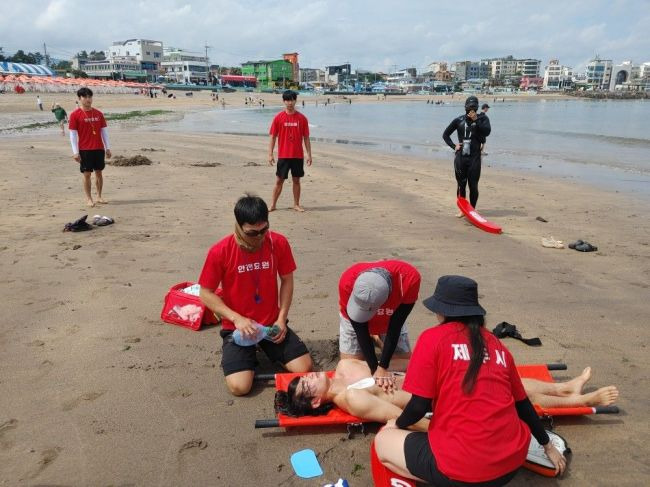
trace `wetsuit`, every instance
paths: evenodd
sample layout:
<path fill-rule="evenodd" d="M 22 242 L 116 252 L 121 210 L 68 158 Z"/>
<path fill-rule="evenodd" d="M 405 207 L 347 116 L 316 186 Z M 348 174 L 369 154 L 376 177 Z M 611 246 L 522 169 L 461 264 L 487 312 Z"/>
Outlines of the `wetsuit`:
<path fill-rule="evenodd" d="M 462 155 L 462 148 L 456 152 L 454 162 L 455 175 L 458 185 L 457 195 L 466 197 L 466 185 L 469 185 L 470 197 L 470 203 L 475 208 L 478 198 L 478 182 L 480 178 L 481 166 L 481 156 L 480 147 L 485 141 L 491 130 L 489 118 L 483 113 L 479 113 L 476 121 L 472 122 L 466 115 L 462 115 L 454 119 L 445 130 L 443 134 L 443 139 L 451 148 L 455 150 L 455 145 L 451 139 L 451 134 L 456 130 L 459 142 L 462 146 L 464 140 L 470 139 L 470 155 Z"/>

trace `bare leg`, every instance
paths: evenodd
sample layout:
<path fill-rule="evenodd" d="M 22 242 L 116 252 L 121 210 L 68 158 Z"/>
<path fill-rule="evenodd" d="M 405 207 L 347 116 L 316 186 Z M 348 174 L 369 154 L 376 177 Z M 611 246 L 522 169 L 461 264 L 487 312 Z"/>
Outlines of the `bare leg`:
<path fill-rule="evenodd" d="M 590 393 L 584 394 L 572 394 L 568 396 L 560 396 L 540 394 L 529 395 L 530 401 L 540 406 L 548 408 L 557 407 L 604 406 L 613 404 L 618 398 L 619 392 L 615 386 L 607 386 Z"/>
<path fill-rule="evenodd" d="M 404 444 L 406 436 L 411 432 L 399 429 L 384 429 L 377 434 L 375 440 L 375 445 L 378 457 L 381 462 L 392 471 L 405 477 L 417 480 L 422 482 L 422 480 L 412 475 L 406 466 L 406 461 L 404 453 Z"/>
<path fill-rule="evenodd" d="M 252 387 L 254 376 L 254 371 L 250 370 L 247 370 L 238 372 L 225 376 L 226 384 L 231 394 L 238 396 L 242 396 L 248 394 Z"/>
<path fill-rule="evenodd" d="M 301 185 L 299 177 L 292 177 L 293 187 L 294 206 L 293 209 L 300 212 L 306 211 L 300 205 Z"/>
<path fill-rule="evenodd" d="M 313 368 L 313 363 L 310 355 L 308 353 L 303 355 L 284 364 L 284 367 L 290 372 L 310 372 Z"/>
<path fill-rule="evenodd" d="M 102 171 L 97 171 L 96 169 L 95 174 L 95 181 L 98 198 L 97 202 L 106 204 L 108 202 L 102 198 L 103 180 L 103 176 Z"/>
<path fill-rule="evenodd" d="M 277 177 L 275 186 L 274 187 L 272 197 L 272 203 L 270 208 L 269 211 L 273 211 L 276 210 L 276 205 L 282 191 L 284 181 L 281 177 Z"/>
<path fill-rule="evenodd" d="M 539 394 L 564 397 L 572 395 L 580 395 L 585 384 L 591 377 L 591 368 L 587 366 L 580 375 L 569 381 L 560 383 L 541 381 L 536 379 L 522 378 L 522 382 L 526 391 L 529 396 Z"/>
<path fill-rule="evenodd" d="M 84 191 L 87 201 L 87 206 L 94 207 L 95 205 L 91 195 L 91 172 L 83 172 L 83 185 Z"/>

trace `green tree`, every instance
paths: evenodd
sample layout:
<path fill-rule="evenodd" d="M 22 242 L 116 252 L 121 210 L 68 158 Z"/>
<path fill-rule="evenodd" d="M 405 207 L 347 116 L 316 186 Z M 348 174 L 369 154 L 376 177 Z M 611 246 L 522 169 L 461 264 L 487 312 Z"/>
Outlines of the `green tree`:
<path fill-rule="evenodd" d="M 84 71 L 73 69 L 71 72 L 72 76 L 76 78 L 88 78 L 88 76 Z"/>
<path fill-rule="evenodd" d="M 63 71 L 67 71 L 71 69 L 71 62 L 69 61 L 62 60 L 52 66 L 53 69 Z"/>
<path fill-rule="evenodd" d="M 103 51 L 96 51 L 94 50 L 89 53 L 88 58 L 90 60 L 104 60 L 106 59 L 105 52 Z"/>
<path fill-rule="evenodd" d="M 34 55 L 31 53 L 26 54 L 23 50 L 18 50 L 14 55 L 10 57 L 9 61 L 12 62 L 20 63 L 37 64 Z"/>
<path fill-rule="evenodd" d="M 78 53 L 77 53 L 76 57 L 80 59 L 88 59 L 88 53 L 84 50 L 83 50 Z"/>

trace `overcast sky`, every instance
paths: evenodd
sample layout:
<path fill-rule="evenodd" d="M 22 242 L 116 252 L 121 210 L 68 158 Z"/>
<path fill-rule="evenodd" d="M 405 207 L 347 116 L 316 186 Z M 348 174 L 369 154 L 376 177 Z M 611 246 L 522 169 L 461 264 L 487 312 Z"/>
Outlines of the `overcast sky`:
<path fill-rule="evenodd" d="M 209 53 L 212 64 L 235 66 L 249 60 L 278 58 L 284 52 L 298 52 L 301 67 L 319 67 L 350 62 L 354 68 L 386 71 L 408 67 L 424 68 L 429 62 L 443 60 L 451 62 L 509 55 L 541 59 L 543 67 L 550 58 L 558 58 L 562 64 L 580 68 L 596 55 L 619 62 L 629 59 L 636 63 L 650 61 L 650 0 L 572 0 L 533 2 L 502 0 L 479 2 L 420 0 L 316 0 L 244 0 L 238 1 L 216 0 L 195 1 L 181 0 L 26 0 L 13 2 L 0 14 L 0 45 L 8 55 L 18 50 L 41 51 L 44 41 L 52 57 L 67 59 L 80 50 L 106 50 L 113 41 L 140 38 L 159 40 L 165 45 L 201 52 L 206 41 L 211 48 Z"/>

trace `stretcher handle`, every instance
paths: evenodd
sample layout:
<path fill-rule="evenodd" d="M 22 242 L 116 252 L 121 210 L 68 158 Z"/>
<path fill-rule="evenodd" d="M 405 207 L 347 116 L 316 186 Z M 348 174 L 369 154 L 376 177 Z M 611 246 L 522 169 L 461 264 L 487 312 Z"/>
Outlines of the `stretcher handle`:
<path fill-rule="evenodd" d="M 275 374 L 271 373 L 263 373 L 259 374 L 255 374 L 254 379 L 256 381 L 262 381 L 275 380 Z"/>
<path fill-rule="evenodd" d="M 547 369 L 550 371 L 563 370 L 567 370 L 567 365 L 562 363 L 553 363 L 549 364 L 546 364 Z"/>
<path fill-rule="evenodd" d="M 595 407 L 594 408 L 594 413 L 597 414 L 618 414 L 620 409 L 616 406 L 597 406 Z"/>
<path fill-rule="evenodd" d="M 255 427 L 256 429 L 261 428 L 268 428 L 279 427 L 279 420 L 277 419 L 265 419 L 261 420 L 256 420 L 255 423 Z"/>

